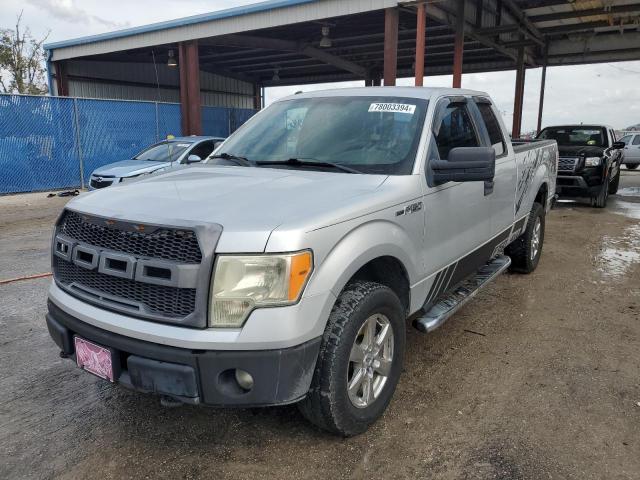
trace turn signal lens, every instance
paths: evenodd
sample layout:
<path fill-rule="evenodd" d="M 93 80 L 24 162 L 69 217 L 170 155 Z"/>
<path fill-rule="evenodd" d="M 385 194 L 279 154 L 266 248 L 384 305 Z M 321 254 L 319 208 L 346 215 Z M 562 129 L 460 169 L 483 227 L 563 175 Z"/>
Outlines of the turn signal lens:
<path fill-rule="evenodd" d="M 291 301 L 295 301 L 298 299 L 301 292 L 312 269 L 312 259 L 311 252 L 306 251 L 298 254 L 291 257 L 289 277 L 288 300 Z"/>

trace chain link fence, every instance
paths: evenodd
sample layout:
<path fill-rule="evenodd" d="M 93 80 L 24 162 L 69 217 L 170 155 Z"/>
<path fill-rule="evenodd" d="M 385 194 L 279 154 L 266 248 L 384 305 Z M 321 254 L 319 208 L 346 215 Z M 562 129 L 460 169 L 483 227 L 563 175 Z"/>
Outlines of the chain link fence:
<path fill-rule="evenodd" d="M 181 131 L 180 104 L 153 102 L 108 100 L 61 97 L 13 95 L 0 95 L 0 194 L 39 191 L 54 189 L 84 187 L 92 171 L 101 166 L 131 157 L 146 147 L 170 135 L 179 136 Z M 254 114 L 254 110 L 216 107 L 202 107 L 203 134 L 227 137 Z"/>

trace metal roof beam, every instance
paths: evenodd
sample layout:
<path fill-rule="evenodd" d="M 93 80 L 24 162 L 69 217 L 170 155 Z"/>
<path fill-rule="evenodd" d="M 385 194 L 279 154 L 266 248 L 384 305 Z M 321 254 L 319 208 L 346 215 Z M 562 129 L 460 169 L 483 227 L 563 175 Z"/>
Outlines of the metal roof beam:
<path fill-rule="evenodd" d="M 527 35 L 531 37 L 534 41 L 539 42 L 539 45 L 544 46 L 544 40 L 543 36 L 536 26 L 530 20 L 527 16 L 513 0 L 502 0 L 503 3 L 518 22 L 522 24 L 525 28 Z"/>
<path fill-rule="evenodd" d="M 501 54 L 515 61 L 517 58 L 517 53 L 515 50 L 505 47 L 481 33 L 474 25 L 467 21 L 465 21 L 465 34 L 470 37 L 495 50 Z M 455 13 L 447 9 L 441 4 L 435 4 L 429 3 L 427 6 L 427 15 L 432 18 L 444 24 L 450 24 L 450 16 Z M 530 65 L 535 65 L 536 63 L 530 55 L 525 54 L 525 62 Z"/>
<path fill-rule="evenodd" d="M 275 50 L 299 53 L 363 77 L 366 75 L 366 69 L 355 63 L 323 51 L 311 46 L 299 42 L 279 39 L 241 35 L 229 35 L 221 37 L 214 37 L 207 40 L 207 45 L 214 45 L 253 48 L 262 48 L 270 50 Z"/>
<path fill-rule="evenodd" d="M 594 22 L 579 23 L 568 25 L 563 25 L 541 28 L 542 33 L 546 36 L 555 35 L 564 35 L 584 31 L 593 33 L 594 29 L 602 27 L 607 27 L 611 25 L 605 21 L 596 21 Z M 629 25 L 629 28 L 636 28 L 636 25 Z"/>
<path fill-rule="evenodd" d="M 640 4 L 632 4 L 630 5 L 613 5 L 607 8 L 603 7 L 580 10 L 573 10 L 562 12 L 556 12 L 548 14 L 543 14 L 529 17 L 530 21 L 537 23 L 549 21 L 554 21 L 568 19 L 573 19 L 596 16 L 617 14 L 624 13 L 636 13 L 640 14 Z"/>
<path fill-rule="evenodd" d="M 217 55 L 211 55 L 201 56 L 201 61 L 205 62 L 209 59 L 215 59 L 216 64 L 230 68 L 239 67 L 247 63 L 258 61 L 265 61 L 269 60 L 271 63 L 283 61 L 290 61 L 292 58 L 300 56 L 300 54 L 288 53 L 281 53 L 277 54 L 272 54 L 240 58 L 226 59 L 219 61 Z M 328 52 L 336 55 L 344 59 L 356 62 L 355 57 L 373 52 L 381 51 L 381 44 L 366 44 L 347 48 L 331 49 L 327 49 Z M 438 42 L 430 41 L 429 51 L 453 46 L 453 42 L 451 36 L 441 38 L 445 41 Z M 415 50 L 414 42 L 407 40 L 398 43 L 408 46 L 399 48 L 398 51 L 411 51 Z M 465 49 L 471 48 L 476 45 L 481 44 L 477 40 L 469 39 L 465 42 Z"/>

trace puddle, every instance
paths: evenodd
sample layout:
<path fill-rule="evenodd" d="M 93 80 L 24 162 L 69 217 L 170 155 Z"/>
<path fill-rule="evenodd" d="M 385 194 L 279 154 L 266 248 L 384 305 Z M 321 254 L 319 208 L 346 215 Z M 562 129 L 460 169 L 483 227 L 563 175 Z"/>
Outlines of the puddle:
<path fill-rule="evenodd" d="M 638 201 L 640 201 L 640 187 L 625 187 L 619 189 L 616 195 L 624 197 L 638 197 Z"/>
<path fill-rule="evenodd" d="M 597 270 L 604 276 L 610 278 L 624 276 L 635 264 L 640 263 L 640 225 L 633 225 L 626 228 L 620 237 L 612 237 L 605 235 L 602 240 L 601 250 L 597 254 Z M 638 213 L 640 216 L 640 208 Z"/>
<path fill-rule="evenodd" d="M 611 202 L 612 212 L 621 215 L 623 215 L 629 218 L 640 220 L 640 197 L 630 197 L 632 196 L 624 197 L 618 198 Z M 632 201 L 626 201 L 632 198 L 638 198 L 637 203 Z"/>

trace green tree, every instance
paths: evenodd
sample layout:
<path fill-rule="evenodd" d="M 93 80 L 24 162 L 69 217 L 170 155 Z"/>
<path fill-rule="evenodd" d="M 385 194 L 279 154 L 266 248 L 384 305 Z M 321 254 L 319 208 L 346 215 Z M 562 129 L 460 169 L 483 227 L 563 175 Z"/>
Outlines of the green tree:
<path fill-rule="evenodd" d="M 45 53 L 42 46 L 48 36 L 48 32 L 41 40 L 34 39 L 28 27 L 21 31 L 22 11 L 16 21 L 15 29 L 0 29 L 0 93 L 12 93 L 42 95 L 47 93 L 48 89 L 46 80 Z"/>

